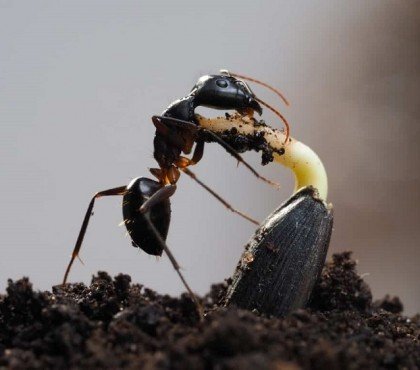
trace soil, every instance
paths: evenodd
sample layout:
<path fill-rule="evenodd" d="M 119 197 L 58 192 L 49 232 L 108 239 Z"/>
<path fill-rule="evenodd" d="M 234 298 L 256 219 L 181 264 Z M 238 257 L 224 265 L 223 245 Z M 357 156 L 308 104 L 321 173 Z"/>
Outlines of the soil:
<path fill-rule="evenodd" d="M 193 305 L 187 294 L 177 298 L 159 294 L 138 284 L 132 284 L 129 276 L 121 274 L 112 279 L 106 272 L 99 272 L 89 287 L 81 283 L 53 288 L 52 292 L 36 292 L 27 278 L 9 282 L 6 295 L 0 297 L 0 369 L 81 369 L 278 369 L 420 369 L 420 315 L 410 319 L 401 315 L 402 305 L 399 299 L 388 297 L 373 303 L 369 287 L 355 271 L 355 263 L 349 252 L 332 256 L 332 261 L 327 263 L 313 293 L 309 306 L 294 312 L 286 318 L 265 317 L 256 313 L 234 308 L 218 307 L 228 287 L 228 282 L 214 286 L 202 300 L 206 307 L 206 317 L 200 322 Z"/>

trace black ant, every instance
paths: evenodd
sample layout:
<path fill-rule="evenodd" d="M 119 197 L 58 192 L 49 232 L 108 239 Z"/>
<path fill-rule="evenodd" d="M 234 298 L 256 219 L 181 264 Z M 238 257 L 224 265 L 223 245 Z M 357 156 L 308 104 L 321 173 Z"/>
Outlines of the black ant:
<path fill-rule="evenodd" d="M 203 155 L 205 141 L 203 135 L 209 136 L 249 169 L 258 178 L 272 185 L 277 185 L 262 176 L 242 158 L 240 154 L 216 134 L 199 126 L 195 118 L 195 109 L 200 106 L 224 110 L 235 110 L 243 115 L 252 116 L 255 111 L 262 115 L 261 103 L 272 110 L 282 119 L 286 126 L 286 137 L 289 137 L 289 126 L 282 115 L 258 98 L 241 78 L 248 79 L 266 86 L 285 99 L 277 90 L 257 80 L 227 72 L 223 71 L 217 75 L 208 75 L 201 77 L 187 96 L 174 102 L 159 116 L 153 116 L 152 121 L 156 128 L 154 140 L 154 157 L 160 167 L 149 169 L 158 181 L 143 177 L 136 178 L 126 186 L 121 186 L 96 193 L 90 201 L 69 263 L 64 275 L 63 284 L 66 283 L 71 267 L 80 250 L 96 199 L 105 196 L 123 196 L 122 208 L 125 225 L 135 247 L 140 248 L 148 254 L 159 256 L 165 251 L 187 290 L 196 304 L 198 303 L 192 291 L 183 277 L 178 264 L 165 242 L 169 228 L 171 208 L 169 198 L 174 194 L 181 171 L 188 175 L 207 190 L 230 210 L 259 226 L 259 223 L 243 213 L 235 209 L 215 192 L 202 182 L 187 168 L 199 162 Z M 195 143 L 195 147 L 191 159 L 180 154 L 190 154 Z"/>

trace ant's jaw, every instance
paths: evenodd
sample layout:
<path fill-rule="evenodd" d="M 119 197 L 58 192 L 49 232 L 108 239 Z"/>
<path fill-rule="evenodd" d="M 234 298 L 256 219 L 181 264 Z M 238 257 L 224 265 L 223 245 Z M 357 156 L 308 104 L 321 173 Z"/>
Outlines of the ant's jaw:
<path fill-rule="evenodd" d="M 263 109 L 262 108 L 256 99 L 252 98 L 249 98 L 247 106 L 254 111 L 256 111 L 261 117 Z"/>
<path fill-rule="evenodd" d="M 244 109 L 240 109 L 236 111 L 238 112 L 240 116 L 244 116 L 253 117 L 255 112 L 255 110 L 251 108 L 242 108 Z"/>

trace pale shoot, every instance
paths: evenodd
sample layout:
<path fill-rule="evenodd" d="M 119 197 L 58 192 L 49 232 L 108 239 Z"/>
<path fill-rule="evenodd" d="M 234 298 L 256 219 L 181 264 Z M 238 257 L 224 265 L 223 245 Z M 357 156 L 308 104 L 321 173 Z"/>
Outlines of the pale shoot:
<path fill-rule="evenodd" d="M 200 126 L 208 130 L 219 134 L 227 132 L 232 132 L 232 129 L 237 129 L 237 134 L 252 138 L 263 133 L 267 145 L 273 152 L 274 160 L 289 168 L 293 171 L 295 178 L 295 193 L 303 188 L 310 186 L 316 189 L 318 193 L 318 197 L 326 203 L 328 187 L 327 175 L 323 164 L 317 154 L 309 147 L 295 139 L 291 138 L 285 143 L 286 135 L 281 131 L 259 123 L 251 117 L 236 115 L 228 117 L 206 118 L 196 114 L 196 118 Z"/>

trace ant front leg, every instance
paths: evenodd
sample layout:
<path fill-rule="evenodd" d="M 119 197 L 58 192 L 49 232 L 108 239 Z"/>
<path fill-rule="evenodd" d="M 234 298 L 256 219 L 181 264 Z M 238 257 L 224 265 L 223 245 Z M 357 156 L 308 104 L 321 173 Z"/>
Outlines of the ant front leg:
<path fill-rule="evenodd" d="M 225 141 L 212 131 L 205 129 L 201 129 L 201 132 L 205 133 L 212 137 L 212 139 L 218 143 L 230 154 L 247 168 L 259 179 L 278 189 L 280 186 L 279 184 L 272 181 L 259 174 L 251 165 L 247 163 L 239 153 Z"/>
<path fill-rule="evenodd" d="M 199 139 L 196 141 L 196 145 L 191 159 L 181 156 L 175 164 L 176 164 L 178 168 L 182 169 L 187 167 L 193 165 L 197 164 L 202 158 L 204 153 L 204 144 L 205 144 L 204 140 Z"/>
<path fill-rule="evenodd" d="M 126 191 L 127 187 L 125 186 L 122 186 L 114 188 L 98 192 L 92 198 L 89 204 L 83 220 L 81 228 L 74 248 L 72 254 L 70 261 L 66 270 L 64 276 L 62 284 L 66 284 L 68 276 L 75 258 L 78 257 L 79 252 L 81 248 L 83 241 L 90 219 L 95 202 L 96 199 L 105 196 L 109 196 L 124 195 Z"/>

